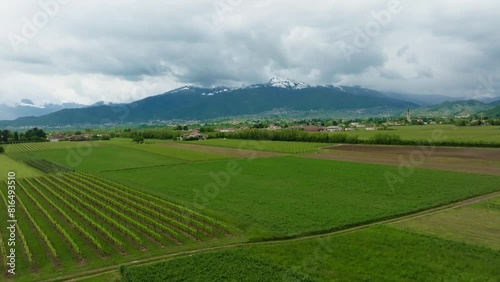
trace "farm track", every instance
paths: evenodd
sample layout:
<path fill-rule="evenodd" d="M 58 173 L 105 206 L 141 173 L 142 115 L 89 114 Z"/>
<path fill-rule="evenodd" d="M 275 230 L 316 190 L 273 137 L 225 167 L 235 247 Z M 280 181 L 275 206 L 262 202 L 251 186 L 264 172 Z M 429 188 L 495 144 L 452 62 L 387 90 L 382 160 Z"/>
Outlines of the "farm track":
<path fill-rule="evenodd" d="M 382 220 L 375 222 L 361 225 L 323 234 L 312 235 L 308 235 L 294 238 L 255 242 L 231 244 L 223 246 L 211 247 L 163 255 L 145 259 L 141 259 L 126 263 L 119 264 L 119 266 L 135 266 L 163 261 L 181 257 L 189 256 L 195 254 L 219 250 L 229 249 L 238 247 L 256 245 L 275 244 L 300 241 L 326 237 L 328 236 L 353 232 L 374 226 L 384 224 L 389 224 L 417 218 L 469 205 L 491 199 L 496 197 L 500 197 L 500 191 L 495 192 L 475 197 L 441 206 L 418 212 L 389 219 Z M 78 281 L 118 271 L 118 266 L 110 266 L 102 268 L 83 272 L 75 274 L 58 277 L 43 281 Z"/>

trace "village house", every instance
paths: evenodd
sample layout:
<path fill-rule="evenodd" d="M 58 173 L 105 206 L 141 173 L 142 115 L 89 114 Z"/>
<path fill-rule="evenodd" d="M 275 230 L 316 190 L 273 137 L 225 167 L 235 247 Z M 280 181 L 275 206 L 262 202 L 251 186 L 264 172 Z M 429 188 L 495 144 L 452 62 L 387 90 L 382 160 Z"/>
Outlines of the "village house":
<path fill-rule="evenodd" d="M 325 132 L 339 132 L 343 131 L 343 128 L 339 126 L 329 126 L 325 128 L 322 130 Z"/>
<path fill-rule="evenodd" d="M 182 141 L 203 140 L 204 140 L 208 139 L 208 135 L 200 133 L 196 131 L 194 131 L 190 133 L 177 138 L 177 140 Z"/>
<path fill-rule="evenodd" d="M 303 126 L 290 126 L 286 129 L 293 130 L 304 130 Z"/>
<path fill-rule="evenodd" d="M 271 130 L 282 130 L 283 128 L 281 126 L 271 125 L 266 129 Z"/>
<path fill-rule="evenodd" d="M 304 126 L 303 129 L 304 131 L 309 132 L 319 132 L 323 130 L 324 128 L 325 127 L 310 125 L 306 126 Z"/>
<path fill-rule="evenodd" d="M 65 140 L 65 136 L 61 133 L 54 133 L 47 137 L 47 139 L 51 142 L 57 142 Z"/>
<path fill-rule="evenodd" d="M 218 129 L 218 132 L 225 133 L 229 133 L 234 132 L 237 130 L 233 128 L 221 128 L 223 129 Z"/>

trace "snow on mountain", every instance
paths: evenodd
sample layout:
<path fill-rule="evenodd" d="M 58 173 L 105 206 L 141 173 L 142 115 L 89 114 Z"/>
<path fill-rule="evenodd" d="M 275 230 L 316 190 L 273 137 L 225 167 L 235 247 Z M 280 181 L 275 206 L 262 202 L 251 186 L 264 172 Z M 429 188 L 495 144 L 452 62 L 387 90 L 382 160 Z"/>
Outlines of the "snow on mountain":
<path fill-rule="evenodd" d="M 266 84 L 272 87 L 282 88 L 298 90 L 296 89 L 302 89 L 306 88 L 311 87 L 309 84 L 291 79 L 278 77 L 274 77 Z"/>

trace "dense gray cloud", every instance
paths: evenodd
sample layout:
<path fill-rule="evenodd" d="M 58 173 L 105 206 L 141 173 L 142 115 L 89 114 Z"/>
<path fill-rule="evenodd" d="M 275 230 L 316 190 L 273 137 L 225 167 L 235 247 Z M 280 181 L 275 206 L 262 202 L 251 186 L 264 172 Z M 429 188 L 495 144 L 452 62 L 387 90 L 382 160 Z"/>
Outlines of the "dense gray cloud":
<path fill-rule="evenodd" d="M 225 85 L 237 86 L 267 81 L 272 76 L 289 77 L 312 84 L 334 84 L 359 85 L 380 90 L 471 97 L 500 95 L 497 90 L 500 73 L 497 67 L 500 61 L 500 35 L 496 30 L 500 22 L 500 12 L 493 1 L 408 1 L 403 0 L 343 1 L 237 0 L 162 1 L 110 0 L 106 1 L 44 0 L 5 0 L 0 3 L 0 15 L 2 19 L 0 49 L 0 103 L 12 104 L 27 98 L 38 104 L 50 102 L 76 102 L 89 104 L 99 100 L 125 102 L 164 92 L 185 84 L 206 86 Z"/>

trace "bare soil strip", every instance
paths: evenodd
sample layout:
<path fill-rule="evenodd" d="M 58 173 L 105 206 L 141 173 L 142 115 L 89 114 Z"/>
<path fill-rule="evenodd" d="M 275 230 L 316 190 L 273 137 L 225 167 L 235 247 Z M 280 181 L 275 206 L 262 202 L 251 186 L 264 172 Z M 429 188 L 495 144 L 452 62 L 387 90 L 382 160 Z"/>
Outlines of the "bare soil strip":
<path fill-rule="evenodd" d="M 416 167 L 484 174 L 500 175 L 500 149 L 451 148 L 422 148 L 414 146 L 385 146 L 363 145 L 342 145 L 328 148 L 319 153 L 313 154 L 303 154 L 302 157 L 368 163 L 376 164 L 393 165 L 397 166 L 401 164 L 401 159 L 407 160 L 411 157 L 422 163 Z M 420 160 L 420 156 L 424 156 Z"/>
<path fill-rule="evenodd" d="M 285 154 L 276 153 L 270 152 L 257 151 L 244 149 L 231 148 L 212 146 L 200 145 L 190 144 L 186 144 L 174 142 L 162 144 L 158 145 L 174 147 L 196 151 L 212 153 L 230 156 L 230 157 L 245 158 L 253 157 L 254 158 L 265 158 L 270 157 L 285 156 Z"/>
<path fill-rule="evenodd" d="M 211 251 L 227 249 L 251 245 L 276 244 L 294 241 L 300 241 L 325 237 L 338 234 L 349 233 L 371 227 L 376 225 L 394 223 L 421 217 L 441 212 L 447 210 L 454 209 L 498 197 L 500 197 L 500 191 L 475 197 L 434 208 L 399 217 L 358 226 L 341 230 L 323 234 L 315 235 L 310 235 L 296 238 L 279 240 L 248 243 L 240 243 L 227 245 L 223 246 L 211 247 L 200 249 L 169 254 L 150 258 L 137 260 L 115 266 L 111 266 L 92 270 L 54 278 L 46 281 L 79 281 L 101 275 L 118 271 L 118 266 L 135 266 L 169 260 L 179 257 L 189 256 L 193 254 L 202 253 Z"/>
<path fill-rule="evenodd" d="M 432 157 L 445 157 L 468 158 L 484 160 L 500 160 L 500 149 L 487 148 L 443 147 L 427 147 L 411 146 L 367 145 L 341 145 L 327 148 L 325 148 L 331 150 L 355 152 L 378 153 L 404 155 L 408 155 L 415 151 L 422 151 L 427 149 L 432 151 Z"/>

